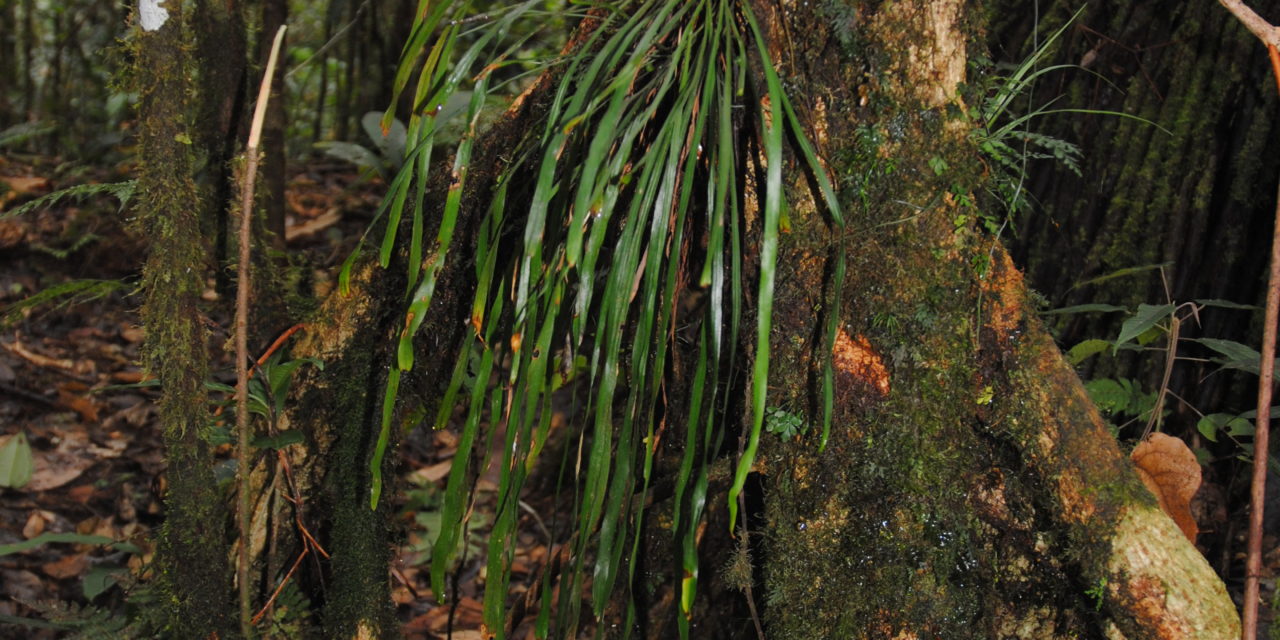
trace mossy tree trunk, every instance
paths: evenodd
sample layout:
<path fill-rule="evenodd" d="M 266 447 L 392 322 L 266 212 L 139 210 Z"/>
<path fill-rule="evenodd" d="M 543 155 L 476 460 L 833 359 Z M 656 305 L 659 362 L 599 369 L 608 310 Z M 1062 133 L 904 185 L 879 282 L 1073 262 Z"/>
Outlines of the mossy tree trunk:
<path fill-rule="evenodd" d="M 198 304 L 209 260 L 200 222 L 190 121 L 191 73 L 180 3 L 169 3 L 168 17 L 157 26 L 153 21 L 136 31 L 138 106 L 138 167 L 139 219 L 152 243 L 143 274 L 145 299 L 141 317 L 146 331 L 146 363 L 163 390 L 159 408 L 168 465 L 165 520 L 158 540 L 157 559 L 166 632 L 171 637 L 233 637 L 236 628 L 226 544 L 228 517 L 225 498 L 214 477 L 212 452 L 204 437 L 210 419 L 205 389 L 208 367 L 209 335 Z"/>
<path fill-rule="evenodd" d="M 1143 488 L 1035 315 L 1020 277 L 1001 248 L 976 222 L 985 214 L 970 203 L 985 179 L 955 87 L 964 80 L 966 56 L 981 47 L 982 19 L 978 9 L 958 1 L 885 3 L 756 3 L 775 61 L 847 205 L 850 228 L 836 239 L 819 213 L 799 163 L 788 168 L 791 232 L 784 238 L 775 304 L 769 404 L 808 419 L 808 435 L 790 443 L 765 437 L 751 500 L 757 602 L 771 637 L 1230 637 L 1239 624 L 1221 583 Z M 334 294 L 294 354 L 320 356 L 328 366 L 297 381 L 288 423 L 308 433 L 308 446 L 289 449 L 298 488 L 307 498 L 304 516 L 333 559 L 307 568 L 295 578 L 323 609 L 331 638 L 392 635 L 387 572 L 391 539 L 385 495 L 378 512 L 369 510 L 369 466 L 403 285 L 392 270 L 361 270 L 350 294 Z M 548 83 L 543 83 L 479 142 L 469 174 L 455 249 L 441 277 L 418 357 L 421 372 L 401 386 L 435 398 L 452 360 L 468 312 L 472 279 L 467 248 L 507 149 L 546 107 Z M 817 448 L 821 320 L 832 312 L 841 318 L 836 353 L 836 417 L 827 448 Z M 843 244 L 850 257 L 843 298 L 833 308 L 828 299 L 835 243 Z M 726 535 L 723 518 L 713 513 L 705 541 Z M 278 501 L 260 511 L 291 521 L 290 506 Z M 729 594 L 727 581 L 713 577 L 707 594 Z M 665 619 L 650 626 L 651 637 L 665 637 L 671 608 Z M 705 637 L 724 637 L 724 626 L 700 626 Z"/>
<path fill-rule="evenodd" d="M 1154 505 L 1036 316 L 1025 286 L 1001 247 L 976 224 L 986 213 L 970 203 L 985 177 L 956 88 L 965 78 L 965 56 L 981 46 L 981 13 L 965 3 L 918 1 L 836 10 L 784 9 L 772 32 L 824 154 L 847 193 L 862 189 L 845 245 L 851 259 L 839 309 L 824 309 L 818 292 L 826 274 L 827 234 L 816 216 L 799 211 L 775 306 L 775 355 L 774 404 L 803 408 L 812 406 L 817 319 L 824 313 L 839 312 L 844 336 L 836 345 L 838 419 L 826 451 L 817 452 L 811 439 L 789 444 L 774 442 L 760 466 L 765 499 L 761 552 L 766 623 L 780 637 L 1030 637 L 1227 638 L 1239 633 L 1235 610 L 1222 585 L 1201 556 Z M 805 179 L 797 174 L 792 202 L 804 203 Z"/>

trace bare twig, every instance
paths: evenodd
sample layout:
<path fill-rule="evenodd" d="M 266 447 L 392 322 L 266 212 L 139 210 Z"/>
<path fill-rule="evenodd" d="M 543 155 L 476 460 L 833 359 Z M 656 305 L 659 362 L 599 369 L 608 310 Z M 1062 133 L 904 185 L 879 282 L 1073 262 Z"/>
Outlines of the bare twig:
<path fill-rule="evenodd" d="M 1255 12 L 1241 0 L 1218 0 L 1222 5 L 1229 11 L 1257 37 L 1266 45 L 1274 47 L 1280 47 L 1280 28 L 1270 24 Z"/>
<path fill-rule="evenodd" d="M 1261 571 L 1261 548 L 1266 476 L 1269 457 L 1269 419 L 1271 406 L 1277 324 L 1280 313 L 1280 191 L 1278 191 L 1268 285 L 1260 368 L 1251 488 L 1251 499 L 1242 627 L 1242 640 L 1256 640 L 1257 635 L 1259 600 L 1259 579 Z M 1218 0 L 1230 12 L 1267 46 L 1278 90 L 1280 85 L 1280 27 L 1270 24 L 1240 0 Z"/>
<path fill-rule="evenodd" d="M 1257 632 L 1259 599 L 1259 579 L 1261 571 L 1261 547 L 1266 475 L 1269 456 L 1269 424 L 1278 316 L 1280 316 L 1280 191 L 1278 191 L 1269 276 L 1257 403 L 1257 414 L 1254 441 L 1254 456 L 1251 489 L 1251 500 L 1247 556 L 1242 639 L 1255 640 Z M 1280 55 L 1275 44 L 1268 43 L 1269 54 L 1280 91 Z"/>
<path fill-rule="evenodd" d="M 247 344 L 248 312 L 250 285 L 250 242 L 255 180 L 258 166 L 258 147 L 274 70 L 286 27 L 282 25 L 275 37 L 262 82 L 246 149 L 246 164 L 241 193 L 241 219 L 235 329 L 237 383 L 236 396 L 237 410 L 238 466 L 237 470 L 238 498 L 238 520 L 240 541 L 237 568 L 237 576 L 240 600 L 240 619 L 242 635 L 247 638 L 253 637 L 252 590 L 249 583 L 249 567 L 250 515 L 252 504 L 248 483 L 251 469 L 248 402 L 249 358 Z"/>
<path fill-rule="evenodd" d="M 1257 414 L 1254 441 L 1254 457 L 1251 487 L 1251 498 L 1242 637 L 1246 640 L 1255 640 L 1257 632 L 1259 597 L 1259 579 L 1261 571 L 1261 546 L 1266 474 L 1269 457 L 1269 422 L 1278 316 L 1280 316 L 1280 191 L 1278 191 L 1265 316 L 1263 343 L 1261 351 L 1260 376 L 1257 404 Z M 1280 86 L 1280 30 L 1268 24 L 1274 37 L 1270 40 L 1258 35 L 1267 43 L 1278 90 Z M 1251 31 L 1259 32 L 1251 25 Z"/>
<path fill-rule="evenodd" d="M 270 609 L 276 599 L 309 552 L 310 549 L 304 548 L 280 583 L 259 612 L 252 618 L 251 624 L 256 624 Z"/>

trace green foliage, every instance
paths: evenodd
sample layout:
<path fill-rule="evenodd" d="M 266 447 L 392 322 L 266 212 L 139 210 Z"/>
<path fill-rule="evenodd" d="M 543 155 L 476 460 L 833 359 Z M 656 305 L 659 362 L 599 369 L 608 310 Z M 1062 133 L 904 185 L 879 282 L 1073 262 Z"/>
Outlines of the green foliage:
<path fill-rule="evenodd" d="M 784 441 L 788 441 L 793 437 L 804 434 L 809 429 L 803 418 L 778 407 L 772 407 L 766 410 L 766 420 L 765 427 L 766 431 L 777 435 Z"/>
<path fill-rule="evenodd" d="M 26 485 L 31 479 L 33 467 L 33 461 L 31 449 L 24 432 L 20 431 L 8 438 L 5 443 L 0 449 L 0 487 L 13 488 L 20 488 Z"/>
<path fill-rule="evenodd" d="M 263 638 L 305 638 L 316 632 L 311 627 L 312 607 L 309 600 L 299 587 L 297 580 L 289 580 L 282 587 L 271 608 L 269 615 L 259 622 L 257 629 Z"/>
<path fill-rule="evenodd" d="M 53 602 L 33 604 L 37 610 L 48 622 L 30 621 L 19 622 L 7 616 L 0 621 L 39 627 L 58 629 L 66 634 L 62 637 L 75 640 L 116 640 L 120 638 L 137 637 L 128 631 L 128 618 L 105 608 L 66 602 Z"/>
<path fill-rule="evenodd" d="M 314 358 L 302 358 L 280 362 L 282 357 L 280 352 L 276 352 L 254 370 L 254 375 L 250 378 L 248 392 L 249 399 L 248 408 L 250 413 L 266 418 L 274 424 L 277 417 L 283 412 L 294 373 L 303 365 L 312 365 L 323 371 L 324 365 L 321 360 Z M 235 387 L 225 384 L 211 381 L 206 384 L 207 389 L 225 394 L 227 398 L 223 404 L 232 409 L 235 403 L 230 399 L 235 393 Z"/>
<path fill-rule="evenodd" d="M 1147 417 L 1155 405 L 1157 394 L 1144 392 L 1136 382 L 1127 378 L 1110 379 L 1104 378 L 1085 381 L 1086 391 L 1101 411 L 1116 416 L 1127 416 L 1141 419 Z"/>
<path fill-rule="evenodd" d="M 549 599 L 544 599 L 540 631 L 574 636 L 585 587 L 590 584 L 593 614 L 602 616 L 619 579 L 630 580 L 635 569 L 645 502 L 631 498 L 646 491 L 653 463 L 657 407 L 675 326 L 693 324 L 697 335 L 685 452 L 675 484 L 675 535 L 682 550 L 681 633 L 685 635 L 698 579 L 697 534 L 707 499 L 709 461 L 724 436 L 726 390 L 739 366 L 749 243 L 758 243 L 760 277 L 756 291 L 756 346 L 751 375 L 751 422 L 729 494 L 731 523 L 765 423 L 772 297 L 783 205 L 783 141 L 788 132 L 815 177 L 833 228 L 844 224 L 835 193 L 802 131 L 747 4 L 729 0 L 632 0 L 601 8 L 598 25 L 575 51 L 556 61 L 558 83 L 542 125 L 511 145 L 510 164 L 497 181 L 486 211 L 467 212 L 479 221 L 474 258 L 476 285 L 470 324 L 435 424 L 443 427 L 460 395 L 469 406 L 441 509 L 432 562 L 433 591 L 440 595 L 468 523 L 469 468 L 478 439 L 504 438 L 501 451 L 497 514 L 489 536 L 484 618 L 490 630 L 502 630 L 520 489 L 550 433 L 550 392 L 573 377 L 581 378 L 587 400 L 578 428 L 586 445 L 579 471 L 572 561 L 561 579 L 563 598 L 552 622 Z M 475 25 L 464 3 L 439 3 L 419 13 L 395 83 L 397 96 L 416 76 L 404 161 L 378 214 L 388 217 L 378 259 L 387 267 L 397 247 L 407 244 L 407 306 L 394 369 L 389 374 L 380 433 L 371 463 L 371 506 L 376 506 L 401 372 L 414 368 L 414 341 L 427 315 L 464 206 L 471 152 L 495 71 L 518 63 L 519 44 L 502 35 L 541 21 L 540 2 L 522 2 L 489 13 Z M 426 196 L 433 149 L 444 142 L 446 108 L 469 80 L 471 89 L 435 239 L 424 236 Z M 744 169 L 743 130 L 756 131 L 765 169 L 758 238 L 748 234 L 737 176 Z M 743 98 L 750 69 L 764 71 L 764 111 Z M 706 303 L 692 313 L 674 304 L 685 286 L 704 290 Z M 823 378 L 824 440 L 828 431 L 833 389 L 828 361 Z M 825 330 L 829 355 L 839 313 L 829 313 Z M 532 190 L 511 198 L 516 181 L 528 181 Z M 843 255 L 837 251 L 834 284 L 842 281 Z M 346 287 L 354 255 L 344 267 L 339 286 Z M 489 429 L 492 416 L 503 416 L 503 429 Z M 498 372 L 506 380 L 491 388 L 488 382 Z M 394 120 L 390 110 L 381 122 L 384 131 Z"/>
<path fill-rule="evenodd" d="M 1120 350 L 1147 350 L 1151 344 L 1163 338 L 1166 357 L 1164 385 L 1168 383 L 1169 373 L 1177 360 L 1180 343 L 1198 343 L 1218 354 L 1207 361 L 1219 364 L 1219 370 L 1234 369 L 1259 375 L 1261 355 L 1253 348 L 1235 341 L 1212 338 L 1189 338 L 1181 336 L 1180 325 L 1191 318 L 1198 321 L 1200 313 L 1207 308 L 1254 311 L 1257 307 L 1216 299 L 1198 299 L 1185 303 L 1169 302 L 1161 305 L 1139 304 L 1122 323 L 1119 333 L 1114 340 L 1086 339 L 1069 349 L 1066 355 L 1071 365 L 1077 365 L 1091 357 L 1111 351 L 1112 356 Z M 1164 386 L 1153 392 L 1144 392 L 1138 383 L 1127 378 L 1086 380 L 1085 388 L 1098 408 L 1114 417 L 1126 416 L 1147 421 L 1147 431 L 1158 424 L 1168 410 L 1163 407 L 1163 397 L 1169 390 Z M 1249 444 L 1237 440 L 1253 433 L 1252 419 L 1256 412 L 1250 411 L 1242 414 L 1220 413 L 1202 414 L 1196 426 L 1198 433 L 1211 442 L 1217 442 L 1219 434 L 1226 434 L 1245 454 L 1251 451 Z M 1105 313 L 1129 310 L 1114 305 L 1091 303 L 1050 310 L 1046 314 Z M 1148 265 L 1123 269 L 1092 280 L 1098 282 L 1157 269 L 1163 270 L 1164 265 Z M 1197 454 L 1204 463 L 1209 453 L 1198 450 Z"/>
<path fill-rule="evenodd" d="M 1157 305 L 1139 304 L 1133 315 L 1124 321 L 1119 334 L 1115 342 L 1115 349 L 1135 339 L 1141 344 L 1149 344 L 1152 330 L 1157 328 L 1157 323 L 1168 320 L 1177 307 L 1173 304 Z"/>
<path fill-rule="evenodd" d="M 132 543 L 115 540 L 105 536 L 74 533 L 58 533 L 46 532 L 27 540 L 0 546 L 0 557 L 31 550 L 45 544 L 56 543 L 108 546 L 114 550 L 126 553 L 139 553 L 140 549 Z M 85 598 L 91 602 L 104 592 L 128 575 L 128 569 L 114 564 L 97 564 L 90 568 L 82 578 L 82 588 Z M 65 629 L 76 629 L 75 625 L 58 626 Z M 56 623 L 66 622 L 52 617 L 50 620 Z M 85 624 L 98 624 L 90 620 Z M 96 620 L 95 614 L 89 618 Z M 118 622 L 123 626 L 123 619 Z M 55 606 L 54 611 L 60 611 Z M 117 624 L 114 619 L 111 624 Z M 91 635 L 87 637 L 99 637 Z"/>
<path fill-rule="evenodd" d="M 1004 205 L 1010 217 L 1028 208 L 1027 192 L 1024 188 L 1029 160 L 1052 159 L 1075 174 L 1080 175 L 1081 150 L 1075 144 L 1031 130 L 1031 125 L 1036 119 L 1055 114 L 1080 114 L 1109 115 L 1133 119 L 1167 131 L 1148 120 L 1120 112 L 1077 108 L 1052 108 L 1058 97 L 1035 106 L 1032 89 L 1041 77 L 1059 70 L 1072 69 L 1087 70 L 1077 65 L 1064 64 L 1040 66 L 1064 33 L 1083 12 L 1082 7 L 1057 30 L 1051 34 L 1021 63 L 1001 69 L 986 58 L 976 56 L 971 63 L 973 76 L 980 78 L 975 88 L 977 95 L 972 101 L 969 117 L 975 124 L 970 137 L 981 153 L 992 161 L 989 189 L 993 197 Z M 1018 114 L 1016 104 L 1025 98 L 1027 106 L 1025 112 Z"/>
<path fill-rule="evenodd" d="M 136 553 L 140 550 L 131 543 L 117 541 L 105 536 L 74 533 L 56 533 L 46 532 L 30 539 L 15 543 L 0 545 L 0 557 L 30 550 L 49 543 L 65 543 L 95 545 L 110 545 L 112 548 L 130 553 Z"/>
<path fill-rule="evenodd" d="M 51 305 L 54 310 L 88 303 L 108 296 L 119 291 L 132 291 L 133 285 L 123 280 L 81 279 L 53 285 L 8 306 L 0 320 L 0 326 L 11 326 L 21 320 L 29 311 L 45 305 Z"/>
<path fill-rule="evenodd" d="M 115 183 L 81 184 L 56 191 L 37 198 L 5 212 L 0 213 L 0 221 L 26 214 L 43 208 L 52 206 L 66 199 L 81 201 L 89 197 L 101 195 L 108 195 L 120 201 L 120 210 L 124 209 L 132 197 L 137 183 L 133 180 Z"/>
<path fill-rule="evenodd" d="M 28 140 L 56 131 L 56 126 L 35 122 L 24 122 L 7 127 L 0 131 L 0 149 L 19 146 Z"/>
<path fill-rule="evenodd" d="M 1217 442 L 1219 431 L 1232 439 L 1251 436 L 1254 432 L 1254 424 L 1243 415 L 1223 413 L 1214 413 L 1203 416 L 1197 423 L 1197 431 L 1210 442 Z"/>
<path fill-rule="evenodd" d="M 404 124 L 398 120 L 393 120 L 384 134 L 380 124 L 382 114 L 378 112 L 370 112 L 365 114 L 361 120 L 363 130 L 373 144 L 373 148 L 350 142 L 334 141 L 318 142 L 315 146 L 331 156 L 351 163 L 363 169 L 374 171 L 382 176 L 395 173 L 403 163 L 407 132 Z"/>
<path fill-rule="evenodd" d="M 1109 582 L 1106 577 L 1101 577 L 1094 585 L 1085 590 L 1085 594 L 1093 600 L 1095 605 L 1095 610 L 1099 611 L 1106 597 L 1106 592 Z"/>

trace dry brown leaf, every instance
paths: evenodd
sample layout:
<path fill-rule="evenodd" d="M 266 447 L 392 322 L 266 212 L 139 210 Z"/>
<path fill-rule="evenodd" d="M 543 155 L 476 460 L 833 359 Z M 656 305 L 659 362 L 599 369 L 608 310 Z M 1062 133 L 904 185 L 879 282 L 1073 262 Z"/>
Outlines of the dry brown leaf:
<path fill-rule="evenodd" d="M 316 234 L 340 222 L 342 218 L 341 212 L 335 207 L 315 217 L 293 225 L 286 227 L 285 233 L 286 241 L 289 242 Z"/>
<path fill-rule="evenodd" d="M 24 226 L 12 221 L 0 221 L 0 249 L 11 249 L 20 245 L 25 238 L 26 232 Z M 4 196 L 0 196 L 1 201 Z"/>
<path fill-rule="evenodd" d="M 12 343 L 2 343 L 7 349 L 34 364 L 41 367 L 62 369 L 67 370 L 75 370 L 76 364 L 73 360 L 62 358 L 52 358 L 30 350 L 16 338 Z"/>
<path fill-rule="evenodd" d="M 99 418 L 97 406 L 91 397 L 82 393 L 87 389 L 84 384 L 77 382 L 69 382 L 58 385 L 58 401 L 60 405 L 76 412 L 85 422 L 96 423 Z"/>
<path fill-rule="evenodd" d="M 44 574 L 55 579 L 64 579 L 82 574 L 87 568 L 88 561 L 86 552 L 65 556 L 57 560 L 45 563 L 41 567 Z"/>
<path fill-rule="evenodd" d="M 1190 504 L 1201 482 L 1201 469 L 1193 453 L 1181 439 L 1161 433 L 1155 433 L 1132 450 L 1131 457 L 1143 482 L 1156 497 L 1162 510 L 1172 518 L 1189 540 L 1194 543 L 1199 529 L 1190 509 Z"/>
<path fill-rule="evenodd" d="M 26 539 L 30 539 L 42 534 L 45 528 L 46 522 L 40 511 L 31 511 L 23 528 L 22 536 Z"/>
<path fill-rule="evenodd" d="M 47 588 L 43 580 L 39 576 L 28 570 L 14 570 L 0 569 L 0 593 L 16 601 L 35 602 L 48 595 Z"/>
<path fill-rule="evenodd" d="M 23 489 L 32 492 L 44 491 L 60 487 L 74 480 L 100 460 L 107 458 L 119 457 L 122 452 L 116 449 L 98 446 L 91 441 L 85 428 L 80 425 L 60 425 L 56 449 L 49 451 L 38 451 L 34 454 L 32 479 Z"/>
<path fill-rule="evenodd" d="M 406 478 L 410 482 L 424 484 L 436 482 L 448 476 L 452 467 L 453 459 L 449 459 L 442 462 L 418 469 L 410 473 Z"/>
<path fill-rule="evenodd" d="M 33 194 L 48 191 L 51 186 L 49 179 L 44 177 L 30 176 L 0 176 L 0 182 L 5 183 L 10 190 L 16 195 L 22 195 Z"/>

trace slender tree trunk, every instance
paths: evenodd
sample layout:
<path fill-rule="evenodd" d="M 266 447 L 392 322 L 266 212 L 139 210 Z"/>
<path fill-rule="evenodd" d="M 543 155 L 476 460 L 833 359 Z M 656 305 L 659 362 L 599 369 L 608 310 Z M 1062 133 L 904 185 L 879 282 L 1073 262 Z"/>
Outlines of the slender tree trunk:
<path fill-rule="evenodd" d="M 204 156 L 204 182 L 208 195 L 201 216 L 202 226 L 214 240 L 215 286 L 224 299 L 230 300 L 230 270 L 223 267 L 230 264 L 230 237 L 228 212 L 234 193 L 232 159 L 239 140 L 245 105 L 246 71 L 247 67 L 244 26 L 239 3 L 201 2 L 195 9 L 192 28 L 196 38 L 195 57 L 201 80 L 199 84 L 197 142 Z"/>
<path fill-rule="evenodd" d="M 6 84 L 8 88 L 4 91 L 0 91 L 0 114 L 4 114 L 6 121 L 21 122 L 13 112 L 10 102 L 14 86 L 20 84 L 15 80 L 19 77 L 17 62 L 20 51 L 18 45 L 16 4 L 15 0 L 1 0 L 0 5 L 0 21 L 11 26 L 0 35 L 0 75 L 12 79 L 13 84 Z"/>
<path fill-rule="evenodd" d="M 21 47 L 23 76 L 22 74 L 24 118 L 29 118 L 33 115 L 36 97 L 36 91 L 34 79 L 33 51 L 36 45 L 36 36 L 34 32 L 34 0 L 23 0 L 23 23 Z"/>
<path fill-rule="evenodd" d="M 208 369 L 208 334 L 198 305 L 207 266 L 207 251 L 200 229 L 191 145 L 190 62 L 186 49 L 181 4 L 169 3 L 168 18 L 154 30 L 137 30 L 139 114 L 138 188 L 141 220 L 152 243 L 143 276 L 146 299 L 141 315 L 147 334 L 147 366 L 163 388 L 160 411 L 168 464 L 165 520 L 158 542 L 159 581 L 164 595 L 160 598 L 171 638 L 232 637 L 236 626 L 226 548 L 227 502 L 214 477 L 211 452 L 202 434 L 210 417 L 204 388 Z"/>

